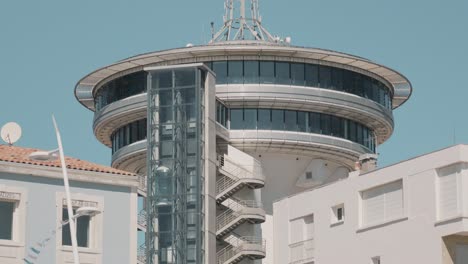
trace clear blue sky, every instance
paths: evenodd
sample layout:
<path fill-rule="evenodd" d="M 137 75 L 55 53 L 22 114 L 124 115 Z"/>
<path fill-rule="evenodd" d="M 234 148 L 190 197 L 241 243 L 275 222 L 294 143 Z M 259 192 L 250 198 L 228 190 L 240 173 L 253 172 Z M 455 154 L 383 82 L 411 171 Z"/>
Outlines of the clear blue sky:
<path fill-rule="evenodd" d="M 105 164 L 110 164 L 110 150 L 99 143 L 92 134 L 92 114 L 77 102 L 73 93 L 76 82 L 82 77 L 97 68 L 140 53 L 184 46 L 188 43 L 200 44 L 209 39 L 209 23 L 214 20 L 219 27 L 222 19 L 223 0 L 188 1 L 184 0 L 158 1 L 85 0 L 75 1 L 52 0 L 40 1 L 0 1 L 0 126 L 9 121 L 17 121 L 23 128 L 23 136 L 17 145 L 45 149 L 57 148 L 51 118 L 54 112 L 61 129 L 66 155 Z M 414 90 L 412 99 L 394 112 L 396 127 L 392 138 L 379 148 L 381 165 L 386 165 L 457 143 L 468 143 L 467 101 L 468 95 L 467 79 L 468 75 L 468 1 L 402 0 L 385 1 L 371 0 L 291 0 L 287 1 L 260 1 L 260 10 L 267 28 L 274 34 L 292 37 L 294 45 L 331 49 L 364 57 L 398 70 L 411 80 Z"/>

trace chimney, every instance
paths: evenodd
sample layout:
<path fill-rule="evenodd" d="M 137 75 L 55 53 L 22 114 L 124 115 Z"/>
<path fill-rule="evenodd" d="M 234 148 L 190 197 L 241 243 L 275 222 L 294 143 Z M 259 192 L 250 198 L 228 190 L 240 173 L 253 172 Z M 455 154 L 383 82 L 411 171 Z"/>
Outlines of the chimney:
<path fill-rule="evenodd" d="M 360 170 L 362 174 L 363 173 L 364 173 L 372 171 L 376 169 L 377 167 L 377 161 L 378 155 L 376 154 L 364 154 L 359 157 Z"/>

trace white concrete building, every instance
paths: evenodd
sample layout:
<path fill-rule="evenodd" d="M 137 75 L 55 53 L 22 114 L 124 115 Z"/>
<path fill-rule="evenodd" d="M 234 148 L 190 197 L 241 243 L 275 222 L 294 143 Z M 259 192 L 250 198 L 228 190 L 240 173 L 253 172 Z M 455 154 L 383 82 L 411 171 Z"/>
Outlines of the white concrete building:
<path fill-rule="evenodd" d="M 373 158 L 377 147 L 390 139 L 394 129 L 393 110 L 405 103 L 411 97 L 412 87 L 408 79 L 397 71 L 362 57 L 324 49 L 293 46 L 289 37 L 281 38 L 268 33 L 258 12 L 258 0 L 226 0 L 223 26 L 207 44 L 152 52 L 131 57 L 93 71 L 79 80 L 75 88 L 75 96 L 82 105 L 94 113 L 93 132 L 100 142 L 112 149 L 112 167 L 136 173 L 141 178 L 139 194 L 146 202 L 139 215 L 147 225 L 138 225 L 139 230 L 146 233 L 146 244 L 141 246 L 139 261 L 151 264 L 197 264 L 274 263 L 274 222 L 273 201 L 345 178 L 361 157 Z"/>
<path fill-rule="evenodd" d="M 457 145 L 452 147 L 431 153 L 383 168 L 368 172 L 357 171 L 351 172 L 347 178 L 282 199 L 274 203 L 274 227 L 273 231 L 274 251 L 273 264 L 298 263 L 331 264 L 342 263 L 383 264 L 417 263 L 432 264 L 468 264 L 468 145 Z"/>
<path fill-rule="evenodd" d="M 29 155 L 39 150 L 0 144 L 0 264 L 58 264 L 73 263 L 70 233 L 68 225 L 62 226 L 62 222 L 68 219 L 62 171 L 59 160 L 51 161 L 32 160 Z M 73 210 L 85 207 L 97 208 L 100 213 L 96 215 L 82 215 L 76 220 L 79 255 L 81 264 L 136 264 L 137 260 L 137 193 L 138 180 L 135 174 L 95 164 L 81 160 L 67 157 L 67 162 Z"/>

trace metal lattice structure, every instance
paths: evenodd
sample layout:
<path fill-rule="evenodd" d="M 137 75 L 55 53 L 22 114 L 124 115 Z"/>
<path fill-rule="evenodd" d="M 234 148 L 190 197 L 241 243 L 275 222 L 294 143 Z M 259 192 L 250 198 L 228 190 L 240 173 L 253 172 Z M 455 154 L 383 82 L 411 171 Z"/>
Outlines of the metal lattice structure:
<path fill-rule="evenodd" d="M 264 42 L 279 43 L 283 41 L 280 38 L 272 35 L 262 26 L 262 19 L 259 13 L 259 7 L 258 0 L 225 0 L 225 7 L 224 24 L 222 28 L 215 34 L 210 42 L 211 43 L 226 41 L 245 40 L 266 41 Z M 247 5 L 250 5 L 250 11 L 247 10 Z"/>
<path fill-rule="evenodd" d="M 186 68 L 155 70 L 149 72 L 148 111 L 148 178 L 147 201 L 147 253 L 146 264 L 203 264 L 204 252 L 203 242 L 204 216 L 203 204 L 204 200 L 204 156 L 203 152 L 204 142 L 204 103 L 203 99 L 204 87 L 204 73 L 196 67 Z"/>

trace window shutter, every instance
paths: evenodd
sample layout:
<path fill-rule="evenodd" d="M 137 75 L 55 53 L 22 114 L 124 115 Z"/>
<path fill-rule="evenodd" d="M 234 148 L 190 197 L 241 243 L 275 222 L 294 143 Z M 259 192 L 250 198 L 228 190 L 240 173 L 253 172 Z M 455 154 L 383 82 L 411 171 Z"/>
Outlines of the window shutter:
<path fill-rule="evenodd" d="M 387 184 L 371 189 L 362 192 L 362 224 L 363 226 L 380 223 L 400 217 L 404 215 L 403 192 L 402 181 L 399 181 Z"/>
<path fill-rule="evenodd" d="M 452 167 L 447 167 L 439 170 L 438 184 L 439 192 L 439 205 L 438 203 L 439 211 L 439 219 L 443 219 L 457 215 L 459 210 L 458 207 L 458 202 L 457 179 L 457 172 L 456 168 Z"/>
<path fill-rule="evenodd" d="M 380 188 L 376 188 L 371 190 L 365 191 L 363 194 L 363 224 L 366 225 L 373 223 L 379 222 L 384 220 L 385 215 L 384 204 L 384 196 Z"/>
<path fill-rule="evenodd" d="M 400 181 L 398 182 L 392 183 L 385 186 L 385 219 L 395 219 L 403 216 L 403 197 L 402 182 Z"/>

